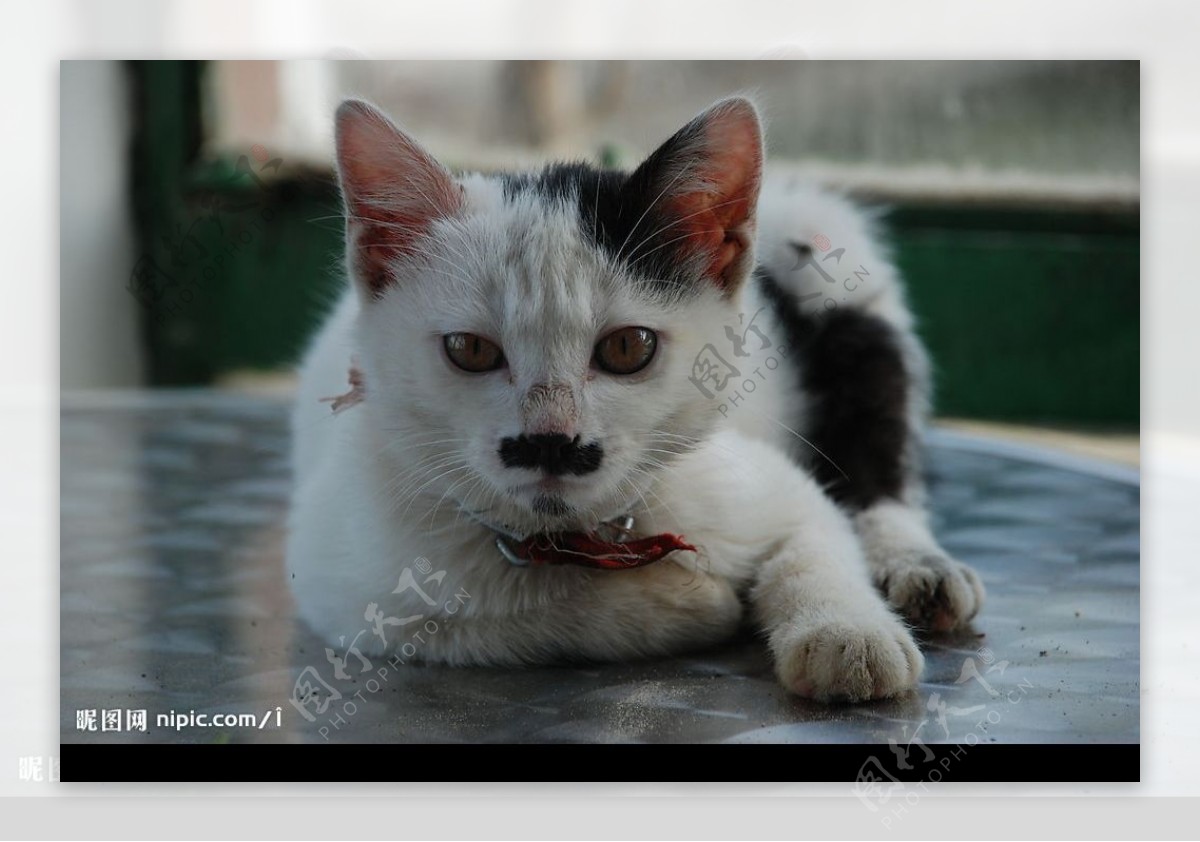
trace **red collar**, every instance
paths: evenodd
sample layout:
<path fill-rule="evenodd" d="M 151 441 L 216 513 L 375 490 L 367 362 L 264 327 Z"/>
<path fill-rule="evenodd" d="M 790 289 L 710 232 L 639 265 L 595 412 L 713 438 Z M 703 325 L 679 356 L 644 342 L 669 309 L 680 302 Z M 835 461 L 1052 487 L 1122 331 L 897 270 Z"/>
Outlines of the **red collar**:
<path fill-rule="evenodd" d="M 534 535 L 518 542 L 512 542 L 502 536 L 497 538 L 497 547 L 510 562 L 518 566 L 560 565 L 567 564 L 607 570 L 630 569 L 657 562 L 675 550 L 697 550 L 680 536 L 667 533 L 620 542 L 602 539 L 593 533 L 571 532 Z"/>

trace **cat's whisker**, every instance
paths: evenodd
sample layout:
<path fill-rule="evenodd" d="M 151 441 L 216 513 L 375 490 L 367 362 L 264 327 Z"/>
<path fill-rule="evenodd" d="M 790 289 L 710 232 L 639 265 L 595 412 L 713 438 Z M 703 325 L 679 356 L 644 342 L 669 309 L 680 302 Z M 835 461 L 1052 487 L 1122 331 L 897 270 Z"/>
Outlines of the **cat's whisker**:
<path fill-rule="evenodd" d="M 641 215 L 630 230 L 627 235 L 621 246 L 616 253 L 615 261 L 619 264 L 623 252 L 630 239 L 649 213 L 667 193 L 683 176 L 692 174 L 687 168 L 680 168 L 673 178 L 667 183 L 653 201 L 648 204 Z"/>
<path fill-rule="evenodd" d="M 746 469 L 743 464 L 743 455 L 723 444 L 713 437 L 712 439 L 694 439 L 695 446 L 709 448 L 722 452 L 731 457 L 730 462 L 725 465 L 723 469 L 736 471 L 739 476 L 746 476 Z M 664 470 L 674 469 L 678 465 L 663 465 Z M 651 448 L 648 452 L 653 452 Z"/>
<path fill-rule="evenodd" d="M 416 252 L 417 256 L 427 260 L 438 260 L 450 270 L 445 275 L 469 286 L 471 282 L 463 273 L 463 266 L 453 261 L 431 248 L 423 248 Z M 358 249 L 365 251 L 371 251 L 375 250 L 388 251 L 393 250 L 395 246 L 388 243 L 368 243 L 359 245 Z M 464 263 L 469 262 L 459 253 L 457 254 Z M 452 251 L 456 251 L 449 244 L 445 244 Z M 432 270 L 434 266 L 427 266 Z"/>
<path fill-rule="evenodd" d="M 430 458 L 430 464 L 423 464 L 418 463 L 419 471 L 413 470 L 399 476 L 394 483 L 389 483 L 388 493 L 396 495 L 397 499 L 404 500 L 409 492 L 427 477 L 438 471 L 464 461 L 458 454 L 440 454 Z"/>
<path fill-rule="evenodd" d="M 675 243 L 689 238 L 705 234 L 717 234 L 726 232 L 724 228 L 719 228 L 715 229 L 706 229 L 698 231 L 692 231 L 685 234 L 662 243 L 644 253 L 630 264 L 635 266 L 642 261 L 654 253 Z"/>
<path fill-rule="evenodd" d="M 639 466 L 634 466 L 632 470 L 635 475 L 645 475 L 649 481 L 645 489 L 640 489 L 630 478 L 623 478 L 623 482 L 627 482 L 638 496 L 647 515 L 653 518 L 654 510 L 644 495 L 649 494 L 657 502 L 676 525 L 681 525 L 681 521 L 670 506 L 653 489 L 655 477 L 651 472 Z"/>
<path fill-rule="evenodd" d="M 678 454 L 683 455 L 701 447 L 717 449 L 735 457 L 740 455 L 735 451 L 722 443 L 715 438 L 681 437 L 678 439 L 673 439 L 669 441 L 660 441 L 656 443 L 667 444 L 677 442 L 686 449 Z M 653 435 L 662 435 L 660 432 Z"/>
<path fill-rule="evenodd" d="M 400 488 L 403 483 L 408 483 L 415 474 L 418 478 L 425 475 L 430 471 L 437 470 L 445 463 L 451 463 L 457 460 L 461 460 L 461 454 L 455 451 L 440 450 L 423 456 L 407 465 L 394 476 L 389 478 L 387 484 L 387 489 L 393 492 L 399 489 L 401 494 L 407 491 L 408 487 Z"/>
<path fill-rule="evenodd" d="M 776 425 L 802 442 L 810 448 L 817 454 L 824 459 L 848 481 L 852 480 L 847 473 L 831 458 L 821 450 L 810 440 L 784 423 L 773 417 L 757 411 L 748 406 L 743 406 L 743 408 L 758 416 Z"/>
<path fill-rule="evenodd" d="M 637 246 L 630 252 L 627 260 L 632 264 L 636 264 L 634 257 L 640 249 L 665 232 L 684 223 L 688 220 L 721 207 L 735 203 L 742 200 L 736 199 L 718 203 L 695 212 L 687 214 L 681 217 L 675 217 L 641 240 Z"/>
<path fill-rule="evenodd" d="M 596 184 L 593 203 L 592 224 L 593 230 L 598 236 L 599 232 L 599 203 L 600 189 L 603 171 L 597 167 L 596 180 Z"/>
<path fill-rule="evenodd" d="M 655 478 L 653 473 L 645 468 L 634 465 L 630 472 L 637 476 L 645 476 L 648 480 L 647 486 L 644 491 L 630 480 L 628 480 L 631 486 L 638 495 L 641 500 L 643 505 L 648 513 L 652 514 L 653 510 L 646 498 L 644 493 L 650 493 L 668 513 L 674 521 L 678 521 L 678 519 L 670 508 L 664 501 L 653 492 L 652 488 Z"/>
<path fill-rule="evenodd" d="M 394 453 L 398 454 L 417 447 L 431 447 L 444 444 L 468 444 L 471 439 L 459 437 L 435 439 L 431 440 L 411 439 L 409 431 L 403 428 L 396 428 L 382 427 L 382 431 L 395 433 L 405 438 L 401 439 L 391 439 L 385 443 L 384 448 L 395 448 L 401 445 Z"/>
<path fill-rule="evenodd" d="M 458 466 L 447 470 L 428 480 L 413 492 L 409 496 L 409 500 L 408 504 L 400 515 L 401 519 L 406 519 L 412 506 L 425 488 L 434 483 L 463 470 L 471 470 L 470 464 L 462 464 Z"/>
<path fill-rule="evenodd" d="M 477 268 L 479 261 L 469 254 L 472 246 L 470 239 L 458 228 L 454 226 L 448 226 L 447 231 L 457 234 L 461 247 L 457 247 L 445 238 L 440 239 L 441 245 L 452 254 L 454 260 L 438 255 L 445 262 L 449 265 L 454 266 L 457 271 L 465 277 L 472 275 L 472 270 Z M 434 255 L 431 250 L 430 255 Z M 478 274 L 477 270 L 474 274 Z"/>
<path fill-rule="evenodd" d="M 458 479 L 447 488 L 437 502 L 432 508 L 429 514 L 431 525 L 435 522 L 437 512 L 440 507 L 453 490 L 465 482 L 473 481 L 478 476 L 472 471 L 468 476 Z"/>
<path fill-rule="evenodd" d="M 476 475 L 472 483 L 462 495 L 458 498 L 452 498 L 452 501 L 455 505 L 455 515 L 451 523 L 443 527 L 443 530 L 452 530 L 457 528 L 465 512 L 465 508 L 470 506 L 471 497 L 487 482 L 483 476 Z"/>

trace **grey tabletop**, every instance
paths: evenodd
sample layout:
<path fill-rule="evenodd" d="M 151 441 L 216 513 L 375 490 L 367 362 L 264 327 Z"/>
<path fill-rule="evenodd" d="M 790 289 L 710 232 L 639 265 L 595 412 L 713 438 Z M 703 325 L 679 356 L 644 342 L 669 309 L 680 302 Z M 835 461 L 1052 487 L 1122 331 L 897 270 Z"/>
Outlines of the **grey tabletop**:
<path fill-rule="evenodd" d="M 325 645 L 296 620 L 283 569 L 283 538 L 289 486 L 287 407 L 277 400 L 197 392 L 64 399 L 61 423 L 61 737 L 63 742 L 713 742 L 880 743 L 920 758 L 923 743 L 1138 742 L 1139 733 L 1139 489 L 1136 482 L 935 438 L 929 449 L 929 475 L 935 527 L 946 548 L 981 572 L 990 600 L 970 631 L 925 641 L 927 669 L 917 692 L 886 702 L 828 707 L 792 698 L 775 683 L 764 645 L 749 632 L 721 647 L 680 657 L 631 663 L 500 670 L 411 666 L 364 670 L 357 661 L 340 682 L 326 658 Z M 290 704 L 298 686 L 321 681 L 341 696 L 321 714 Z M 243 716 L 213 724 L 215 714 Z"/>

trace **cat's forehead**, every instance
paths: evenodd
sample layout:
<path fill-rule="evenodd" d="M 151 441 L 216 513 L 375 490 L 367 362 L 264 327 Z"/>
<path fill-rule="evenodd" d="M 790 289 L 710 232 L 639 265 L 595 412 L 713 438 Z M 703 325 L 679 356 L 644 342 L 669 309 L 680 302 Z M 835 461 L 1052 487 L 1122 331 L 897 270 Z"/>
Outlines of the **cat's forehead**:
<path fill-rule="evenodd" d="M 636 284 L 596 241 L 587 222 L 581 218 L 578 194 L 574 186 L 563 182 L 556 189 L 542 190 L 531 187 L 530 177 L 506 175 L 495 177 L 472 176 L 462 179 L 468 209 L 462 220 L 443 235 L 445 250 L 470 281 L 475 295 L 486 300 L 490 309 L 511 324 L 535 320 L 592 321 L 605 315 L 604 310 L 630 303 L 638 297 Z"/>
<path fill-rule="evenodd" d="M 628 175 L 583 164 L 555 164 L 535 173 L 459 176 L 465 202 L 462 213 L 435 226 L 438 245 L 427 266 L 433 283 L 423 284 L 424 311 L 435 316 L 442 330 L 468 330 L 502 338 L 553 333 L 591 343 L 597 330 L 630 324 L 649 324 L 656 312 L 665 315 L 699 294 L 701 288 L 675 283 L 670 276 L 679 266 L 670 264 L 668 251 L 646 246 L 645 240 L 668 224 L 624 188 Z"/>

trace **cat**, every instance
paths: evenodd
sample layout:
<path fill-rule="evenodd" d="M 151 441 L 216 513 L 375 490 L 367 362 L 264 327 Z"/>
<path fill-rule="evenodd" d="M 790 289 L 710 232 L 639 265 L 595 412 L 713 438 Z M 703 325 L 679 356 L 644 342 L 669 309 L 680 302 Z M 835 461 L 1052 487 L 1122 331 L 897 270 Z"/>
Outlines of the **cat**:
<path fill-rule="evenodd" d="M 856 701 L 904 694 L 918 683 L 924 663 L 913 629 L 945 631 L 966 625 L 979 610 L 985 596 L 978 574 L 940 549 L 925 515 L 917 442 L 928 411 L 929 365 L 873 217 L 838 194 L 765 176 L 761 121 L 751 100 L 720 100 L 674 134 L 631 173 L 566 162 L 519 174 L 452 174 L 370 103 L 350 99 L 335 114 L 337 167 L 345 208 L 348 287 L 303 361 L 293 418 L 295 483 L 287 550 L 290 579 L 301 616 L 330 642 L 376 621 L 363 651 L 394 651 L 403 638 L 406 658 L 455 665 L 513 665 L 577 659 L 616 660 L 674 653 L 727 640 L 747 617 L 763 632 L 781 685 L 803 698 Z M 399 638 L 399 627 L 423 617 L 437 633 Z M 321 401 L 343 390 L 349 372 L 355 386 L 331 408 Z M 431 598 L 434 586 L 453 588 L 457 601 Z"/>

